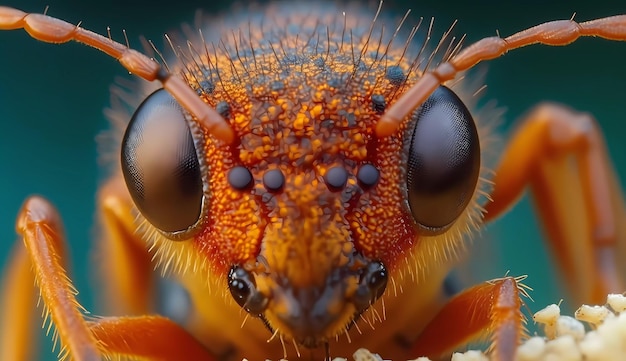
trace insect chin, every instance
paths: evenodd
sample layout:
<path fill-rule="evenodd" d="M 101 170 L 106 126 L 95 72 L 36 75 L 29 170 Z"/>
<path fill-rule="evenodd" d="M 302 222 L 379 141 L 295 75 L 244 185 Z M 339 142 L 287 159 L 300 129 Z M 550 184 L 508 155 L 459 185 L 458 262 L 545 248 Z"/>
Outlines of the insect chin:
<path fill-rule="evenodd" d="M 242 308 L 252 315 L 260 318 L 272 334 L 277 330 L 284 338 L 295 340 L 298 344 L 308 348 L 317 348 L 338 335 L 348 331 L 358 317 L 379 299 L 385 291 L 388 279 L 388 273 L 383 263 L 378 261 L 369 261 L 365 262 L 361 259 L 330 271 L 321 285 L 298 286 L 285 277 L 277 277 L 268 272 L 258 272 L 248 271 L 240 266 L 232 267 L 228 277 L 229 288 L 234 299 Z"/>

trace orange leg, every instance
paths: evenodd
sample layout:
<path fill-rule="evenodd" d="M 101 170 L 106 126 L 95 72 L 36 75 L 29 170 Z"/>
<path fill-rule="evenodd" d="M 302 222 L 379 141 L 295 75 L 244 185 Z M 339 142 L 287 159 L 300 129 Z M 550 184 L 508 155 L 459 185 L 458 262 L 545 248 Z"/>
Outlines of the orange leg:
<path fill-rule="evenodd" d="M 40 316 L 35 312 L 36 306 L 36 288 L 33 282 L 34 278 L 28 254 L 23 244 L 16 244 L 11 255 L 10 263 L 6 270 L 3 287 L 2 297 L 0 304 L 0 360 L 31 360 L 36 359 L 35 348 L 32 347 L 33 340 L 36 340 L 35 325 Z"/>
<path fill-rule="evenodd" d="M 76 292 L 67 275 L 62 264 L 65 254 L 65 245 L 63 238 L 61 221 L 55 209 L 43 199 L 38 197 L 32 197 L 26 201 L 18 217 L 17 230 L 23 240 L 32 265 L 34 275 L 46 313 L 55 327 L 62 345 L 76 360 L 98 360 L 100 354 L 97 341 L 89 329 L 83 317 L 82 310 L 75 297 Z M 25 312 L 32 312 L 35 310 L 21 310 Z"/>
<path fill-rule="evenodd" d="M 486 205 L 486 221 L 490 220 L 505 212 L 521 194 L 526 185 L 530 186 L 536 206 L 559 266 L 563 271 L 567 283 L 577 302 L 602 303 L 608 292 L 620 293 L 624 291 L 623 269 L 618 260 L 624 258 L 623 251 L 626 234 L 626 215 L 622 195 L 611 164 L 606 152 L 604 140 L 593 118 L 589 114 L 578 113 L 559 105 L 543 104 L 530 113 L 508 146 L 496 171 L 492 195 L 493 201 Z"/>
<path fill-rule="evenodd" d="M 114 357 L 120 355 L 162 360 L 173 360 L 180 359 L 180 352 L 190 352 L 191 359 L 202 360 L 214 360 L 213 356 L 192 336 L 179 326 L 166 318 L 151 316 L 142 316 L 131 318 L 102 318 L 89 322 L 84 319 L 82 309 L 75 297 L 76 292 L 66 274 L 63 264 L 65 243 L 63 237 L 60 219 L 55 209 L 44 198 L 32 197 L 26 201 L 18 219 L 17 228 L 24 241 L 25 247 L 24 256 L 18 251 L 3 293 L 25 300 L 32 299 L 32 287 L 23 287 L 19 284 L 32 284 L 32 279 L 27 281 L 28 274 L 25 270 L 32 266 L 34 275 L 45 309 L 55 327 L 64 350 L 73 360 L 100 360 L 104 356 Z M 13 325 L 3 323 L 1 346 L 11 345 L 14 357 L 8 356 L 13 361 L 28 358 L 27 351 L 19 348 L 32 348 L 27 331 L 21 330 L 11 337 Z M 29 319 L 34 309 L 24 306 L 13 309 L 13 319 Z"/>
<path fill-rule="evenodd" d="M 95 336 L 101 342 L 105 355 L 126 356 L 150 360 L 175 361 L 183 359 L 189 360 L 210 361 L 216 360 L 195 338 L 177 324 L 166 318 L 159 316 L 140 316 L 136 317 L 110 317 L 99 319 L 90 326 Z"/>
<path fill-rule="evenodd" d="M 97 295 L 103 300 L 102 305 L 103 309 L 113 314 L 136 315 L 145 314 L 154 310 L 154 266 L 151 261 L 151 256 L 148 251 L 146 242 L 136 235 L 135 216 L 132 212 L 132 201 L 121 176 L 111 178 L 102 188 L 98 194 L 100 225 L 102 230 L 97 252 L 100 266 L 101 281 L 104 285 L 102 294 Z"/>
<path fill-rule="evenodd" d="M 492 359 L 498 361 L 513 360 L 517 346 L 524 335 L 525 329 L 525 319 L 520 310 L 521 304 L 520 294 L 527 295 L 524 286 L 519 283 L 523 278 L 504 277 L 478 285 L 466 290 L 452 298 L 436 316 L 429 323 L 412 346 L 412 355 L 424 355 L 434 358 L 450 353 L 458 347 L 474 340 L 480 340 L 490 336 Z"/>

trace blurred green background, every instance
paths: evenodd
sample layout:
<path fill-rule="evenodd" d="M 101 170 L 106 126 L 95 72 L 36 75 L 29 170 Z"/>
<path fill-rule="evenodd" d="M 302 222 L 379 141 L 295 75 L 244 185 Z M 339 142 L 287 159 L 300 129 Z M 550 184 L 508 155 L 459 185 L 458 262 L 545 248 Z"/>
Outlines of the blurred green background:
<path fill-rule="evenodd" d="M 92 304 L 91 292 L 94 275 L 89 271 L 91 242 L 93 238 L 94 198 L 100 175 L 96 160 L 95 136 L 107 126 L 101 111 L 109 102 L 108 88 L 116 76 L 128 76 L 121 66 L 103 54 L 79 44 L 51 45 L 32 40 L 22 31 L 0 32 L 0 184 L 0 265 L 4 265 L 15 241 L 14 220 L 21 203 L 29 194 L 42 194 L 56 204 L 64 218 L 72 254 L 72 277 L 81 293 L 78 298 L 90 309 Z M 516 51 L 488 64 L 486 99 L 496 99 L 499 105 L 508 108 L 502 132 L 506 135 L 510 124 L 533 105 L 543 100 L 559 101 L 596 115 L 607 137 L 608 145 L 623 185 L 626 178 L 626 68 L 626 44 L 596 39 L 583 39 L 565 48 L 531 47 Z M 499 32 L 506 35 L 547 20 L 569 18 L 576 11 L 576 19 L 583 20 L 626 12 L 626 2 L 576 1 L 548 4 L 538 1 L 502 2 L 449 0 L 428 2 L 386 1 L 384 7 L 386 12 L 401 13 L 411 7 L 413 23 L 420 16 L 436 18 L 436 35 L 442 32 L 457 18 L 457 34 L 467 33 L 470 42 Z M 228 1 L 218 5 L 187 1 L 110 1 L 79 4 L 65 0 L 49 1 L 15 0 L 5 4 L 33 12 L 42 12 L 47 4 L 51 6 L 47 13 L 74 23 L 81 21 L 83 27 L 105 34 L 107 26 L 111 27 L 114 39 L 123 41 L 122 29 L 126 29 L 132 46 L 140 49 L 139 34 L 162 44 L 162 33 L 177 29 L 180 23 L 192 21 L 196 9 L 203 8 L 206 15 L 229 10 Z M 535 288 L 533 310 L 546 303 L 557 302 L 563 295 L 553 274 L 530 203 L 525 197 L 514 210 L 481 233 L 481 237 L 492 241 L 488 249 L 476 247 L 485 253 L 477 266 L 476 280 L 502 276 L 508 269 L 513 275 L 528 274 L 528 284 Z"/>

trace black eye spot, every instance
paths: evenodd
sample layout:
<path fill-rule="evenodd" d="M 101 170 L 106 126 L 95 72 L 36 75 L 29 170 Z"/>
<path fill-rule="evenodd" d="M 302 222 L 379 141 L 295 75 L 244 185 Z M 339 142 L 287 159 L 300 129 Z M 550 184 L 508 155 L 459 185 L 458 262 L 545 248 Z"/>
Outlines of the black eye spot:
<path fill-rule="evenodd" d="M 225 101 L 221 101 L 216 104 L 216 111 L 223 117 L 228 118 L 230 115 L 230 104 Z"/>
<path fill-rule="evenodd" d="M 197 222 L 200 216 L 203 196 L 203 186 L 199 163 L 194 141 L 181 107 L 169 93 L 161 89 L 148 96 L 134 114 L 127 128 L 123 139 L 121 159 L 124 178 L 133 201 L 144 217 L 159 230 L 172 233 L 187 230 Z"/>
<path fill-rule="evenodd" d="M 328 187 L 332 190 L 339 190 L 345 187 L 348 179 L 348 174 L 346 170 L 340 166 L 336 166 L 338 167 L 333 167 L 328 170 L 324 176 L 325 181 Z"/>
<path fill-rule="evenodd" d="M 373 94 L 371 97 L 372 103 L 372 107 L 376 112 L 380 113 L 384 112 L 386 105 L 386 101 L 384 96 L 379 94 Z"/>
<path fill-rule="evenodd" d="M 268 191 L 272 192 L 276 192 L 282 189 L 284 185 L 285 178 L 282 172 L 278 169 L 272 169 L 264 173 L 263 178 L 263 182 L 264 186 Z"/>
<path fill-rule="evenodd" d="M 400 85 L 405 81 L 406 77 L 401 67 L 396 65 L 392 66 L 387 67 L 386 76 L 386 77 L 390 82 L 391 84 L 396 86 Z"/>
<path fill-rule="evenodd" d="M 245 190 L 251 187 L 253 183 L 253 179 L 252 175 L 249 170 L 245 167 L 241 166 L 236 166 L 229 171 L 227 176 L 228 182 L 234 189 L 239 190 Z"/>
<path fill-rule="evenodd" d="M 448 88 L 441 85 L 429 98 L 416 113 L 415 127 L 407 133 L 410 143 L 407 168 L 407 186 L 410 209 L 417 223 L 435 233 L 442 231 L 456 220 L 470 202 L 478 180 L 480 164 L 480 148 L 477 130 L 471 114 L 457 95 Z"/>
<path fill-rule="evenodd" d="M 363 164 L 359 169 L 357 173 L 357 179 L 363 188 L 368 188 L 373 186 L 379 181 L 380 174 L 377 168 L 371 164 Z"/>

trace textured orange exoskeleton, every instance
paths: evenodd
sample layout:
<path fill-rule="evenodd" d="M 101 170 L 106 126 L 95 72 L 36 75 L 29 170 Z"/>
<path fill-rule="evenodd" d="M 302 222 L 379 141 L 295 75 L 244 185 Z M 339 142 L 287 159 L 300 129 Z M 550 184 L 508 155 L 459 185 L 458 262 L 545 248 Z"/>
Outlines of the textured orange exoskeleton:
<path fill-rule="evenodd" d="M 121 356 L 160 360 L 215 360 L 347 356 L 362 346 L 393 359 L 443 356 L 473 340 L 489 338 L 494 360 L 512 360 L 525 331 L 521 306 L 528 287 L 521 283 L 524 277 L 503 277 L 448 295 L 442 286 L 469 234 L 510 207 L 527 185 L 531 187 L 551 243 L 560 250 L 557 261 L 570 277 L 566 280 L 577 301 L 601 302 L 607 292 L 624 292 L 624 204 L 601 133 L 592 117 L 555 104 L 543 104 L 530 113 L 503 152 L 492 176 L 485 167 L 481 147 L 486 141 L 488 120 L 473 115 L 475 101 L 455 78 L 478 63 L 530 44 L 565 45 L 584 35 L 626 41 L 626 15 L 583 22 L 568 20 L 548 22 L 504 38 L 490 37 L 466 47 L 444 39 L 429 52 L 430 44 L 412 45 L 427 23 L 410 28 L 403 19 L 391 27 L 380 20 L 382 3 L 374 15 L 357 7 L 270 4 L 259 14 L 231 16 L 218 27 L 209 19 L 187 43 L 171 40 L 174 56 L 161 63 L 106 37 L 49 16 L 0 7 L 0 29 L 23 29 L 36 39 L 56 43 L 79 40 L 119 60 L 128 71 L 154 83 L 138 85 L 124 101 L 135 110 L 130 115 L 122 105 L 107 112 L 114 123 L 127 127 L 117 130 L 116 167 L 98 194 L 102 239 L 97 249 L 110 261 L 104 296 L 110 317 L 85 317 L 64 269 L 65 252 L 60 215 L 45 198 L 27 198 L 16 224 L 25 247 L 19 245 L 6 272 L 0 336 L 0 359 L 16 360 L 30 357 L 29 328 L 13 326 L 34 312 L 31 300 L 38 292 L 62 345 L 61 355 L 84 361 Z M 155 294 L 167 286 L 154 279 L 154 264 L 189 297 L 179 321 L 155 313 Z"/>

